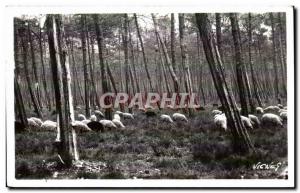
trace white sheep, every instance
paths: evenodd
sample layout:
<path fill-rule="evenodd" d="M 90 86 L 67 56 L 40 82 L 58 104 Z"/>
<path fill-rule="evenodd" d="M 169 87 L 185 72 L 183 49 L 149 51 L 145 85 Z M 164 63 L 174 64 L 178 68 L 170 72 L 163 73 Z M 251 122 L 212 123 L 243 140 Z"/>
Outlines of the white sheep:
<path fill-rule="evenodd" d="M 214 115 L 214 116 L 218 114 L 222 114 L 222 111 L 218 110 L 217 111 L 216 109 L 212 111 L 212 115 Z"/>
<path fill-rule="evenodd" d="M 261 107 L 256 107 L 256 113 L 259 114 L 263 114 L 264 112 L 263 108 Z"/>
<path fill-rule="evenodd" d="M 32 120 L 35 122 L 40 126 L 42 125 L 43 121 L 39 118 L 33 117 L 28 118 Z"/>
<path fill-rule="evenodd" d="M 269 106 L 265 108 L 264 111 L 265 112 L 279 111 L 280 108 L 277 106 Z"/>
<path fill-rule="evenodd" d="M 243 126 L 249 129 L 253 129 L 253 127 L 251 123 L 251 120 L 247 117 L 243 116 L 239 116 L 241 117 L 242 124 L 245 125 Z"/>
<path fill-rule="evenodd" d="M 183 121 L 188 122 L 188 121 L 185 115 L 184 115 L 180 113 L 174 113 L 172 116 L 173 120 L 176 121 Z"/>
<path fill-rule="evenodd" d="M 258 126 L 259 128 L 260 122 L 257 116 L 250 114 L 248 116 L 250 120 L 252 125 L 254 125 L 252 126 L 257 128 Z"/>
<path fill-rule="evenodd" d="M 124 112 L 119 111 L 114 112 L 117 114 L 122 114 Z"/>
<path fill-rule="evenodd" d="M 38 123 L 32 119 L 30 118 L 27 119 L 28 125 L 30 128 L 38 129 L 40 127 Z"/>
<path fill-rule="evenodd" d="M 96 116 L 103 118 L 104 117 L 103 113 L 99 110 L 95 110 L 94 112 Z"/>
<path fill-rule="evenodd" d="M 119 114 L 115 113 L 113 116 L 113 119 L 119 120 L 120 122 L 121 119 Z"/>
<path fill-rule="evenodd" d="M 91 115 L 90 120 L 93 121 L 97 121 L 97 119 L 96 115 Z"/>
<path fill-rule="evenodd" d="M 73 121 L 71 124 L 75 131 L 78 132 L 85 132 L 92 131 L 88 126 L 81 121 Z"/>
<path fill-rule="evenodd" d="M 125 127 L 122 122 L 118 119 L 113 119 L 112 121 L 117 127 L 121 128 L 125 128 Z"/>
<path fill-rule="evenodd" d="M 121 114 L 124 119 L 134 119 L 134 118 L 133 114 L 129 113 L 123 113 Z"/>
<path fill-rule="evenodd" d="M 161 120 L 166 122 L 173 123 L 173 122 L 172 118 L 168 115 L 164 114 L 163 113 L 160 117 Z"/>
<path fill-rule="evenodd" d="M 261 119 L 261 123 L 264 125 L 278 125 L 282 126 L 283 125 L 282 123 L 282 119 L 277 115 L 271 113 L 267 113 L 263 115 Z"/>
<path fill-rule="evenodd" d="M 78 117 L 80 121 L 85 120 L 86 120 L 86 119 L 85 115 L 81 114 L 78 114 Z"/>
<path fill-rule="evenodd" d="M 56 130 L 57 126 L 57 123 L 53 121 L 49 120 L 46 120 L 41 126 L 42 129 L 46 130 L 50 130 L 51 131 Z"/>
<path fill-rule="evenodd" d="M 104 127 L 111 128 L 117 128 L 117 126 L 110 120 L 101 120 L 99 121 Z"/>
<path fill-rule="evenodd" d="M 281 117 L 281 119 L 286 121 L 287 119 L 287 112 L 285 111 L 283 112 L 281 112 L 279 116 Z"/>
<path fill-rule="evenodd" d="M 224 113 L 220 114 L 218 114 L 214 116 L 214 122 L 216 126 L 225 130 L 226 132 L 227 128 L 227 119 Z"/>

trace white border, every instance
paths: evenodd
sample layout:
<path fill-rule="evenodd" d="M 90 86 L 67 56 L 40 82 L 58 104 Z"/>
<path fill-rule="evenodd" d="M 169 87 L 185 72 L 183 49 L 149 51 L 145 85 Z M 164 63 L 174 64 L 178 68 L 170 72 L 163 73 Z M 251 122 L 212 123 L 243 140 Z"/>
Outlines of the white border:
<path fill-rule="evenodd" d="M 149 5 L 141 6 L 127 6 L 121 2 L 117 5 L 103 4 L 100 6 L 85 6 L 85 4 L 73 6 L 38 6 L 34 7 L 26 6 L 6 6 L 4 16 L 5 17 L 4 34 L 5 39 L 4 42 L 5 47 L 4 51 L 5 63 L 6 94 L 7 126 L 7 185 L 11 187 L 216 187 L 284 187 L 294 187 L 294 181 L 294 104 L 294 51 L 293 18 L 293 10 L 291 6 L 259 6 L 255 5 L 243 6 L 202 6 L 190 4 L 187 6 L 172 6 L 168 5 L 154 6 Z M 205 12 L 278 12 L 286 12 L 287 28 L 287 61 L 288 81 L 287 85 L 288 93 L 288 111 L 289 115 L 288 124 L 288 154 L 289 180 L 264 180 L 260 179 L 256 180 L 226 180 L 216 179 L 210 180 L 206 179 L 188 180 L 133 180 L 129 179 L 125 180 L 15 180 L 15 154 L 14 149 L 15 145 L 14 130 L 14 104 L 13 79 L 14 75 L 13 71 L 14 67 L 13 48 L 13 17 L 22 14 L 30 14 L 62 13 L 66 14 L 81 13 L 135 13 L 158 13 L 183 12 L 188 13 Z"/>

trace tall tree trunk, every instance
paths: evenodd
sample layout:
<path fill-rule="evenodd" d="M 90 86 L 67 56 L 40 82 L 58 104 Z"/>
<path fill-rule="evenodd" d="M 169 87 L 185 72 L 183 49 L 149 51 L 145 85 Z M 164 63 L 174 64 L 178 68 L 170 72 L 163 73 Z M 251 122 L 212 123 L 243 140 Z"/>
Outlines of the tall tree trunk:
<path fill-rule="evenodd" d="M 102 30 L 99 24 L 99 18 L 97 14 L 94 14 L 93 17 L 94 22 L 95 26 L 97 42 L 98 43 L 99 57 L 99 61 L 101 70 L 102 86 L 102 94 L 108 93 L 109 92 L 107 75 L 105 70 L 105 66 L 103 56 L 103 37 Z M 111 120 L 112 118 L 112 109 L 110 108 L 106 108 L 105 111 L 105 118 Z M 110 105 L 111 103 L 111 102 L 110 98 L 106 97 L 104 101 L 105 105 Z"/>
<path fill-rule="evenodd" d="M 23 53 L 23 57 L 24 71 L 26 79 L 27 85 L 29 92 L 30 96 L 34 109 L 35 112 L 39 118 L 42 118 L 42 114 L 35 94 L 32 88 L 32 83 L 31 81 L 29 72 L 28 67 L 28 63 L 27 56 L 28 52 L 27 47 L 27 41 L 25 39 L 25 34 L 21 34 L 21 42 Z"/>
<path fill-rule="evenodd" d="M 123 37 L 124 57 L 125 73 L 126 89 L 126 93 L 129 95 L 129 99 L 131 96 L 131 91 L 129 83 L 130 81 L 130 66 L 129 61 L 128 40 L 129 40 L 128 33 L 128 15 L 126 14 L 124 14 L 124 21 L 123 26 L 124 30 Z M 128 108 L 128 110 L 131 114 L 132 112 L 132 108 Z"/>
<path fill-rule="evenodd" d="M 241 44 L 239 36 L 239 29 L 238 25 L 237 16 L 234 14 L 236 13 L 230 13 L 230 17 L 232 29 L 232 34 L 234 43 L 235 51 L 236 68 L 236 72 L 238 84 L 240 101 L 242 110 L 241 113 L 243 115 L 247 117 L 248 117 L 248 111 L 246 95 L 245 95 L 247 91 L 246 88 L 246 83 L 244 75 L 245 75 L 245 67 L 243 61 L 242 55 Z"/>
<path fill-rule="evenodd" d="M 251 21 L 252 23 L 251 17 L 251 13 L 249 13 L 248 16 L 248 45 L 249 61 L 251 73 L 253 88 L 255 97 L 257 101 L 259 106 L 262 107 L 262 105 L 261 98 L 258 92 L 257 83 L 256 75 L 254 74 L 253 63 L 251 50 L 252 44 L 252 30 Z M 255 110 L 254 105 L 252 105 L 251 108 L 252 114 Z"/>
<path fill-rule="evenodd" d="M 35 92 L 37 99 L 37 100 L 39 107 L 42 107 L 39 87 L 39 81 L 37 72 L 36 61 L 34 50 L 34 43 L 32 38 L 32 34 L 30 26 L 30 22 L 28 22 L 28 27 L 27 25 L 28 31 L 28 38 L 30 46 L 30 50 L 32 66 L 34 76 Z"/>
<path fill-rule="evenodd" d="M 40 57 L 42 69 L 43 83 L 43 84 L 45 96 L 47 102 L 48 110 L 51 111 L 51 107 L 50 94 L 48 91 L 47 86 L 46 76 L 45 71 L 45 67 L 43 53 L 42 38 L 43 40 L 42 35 L 42 30 L 39 26 L 39 41 Z"/>
<path fill-rule="evenodd" d="M 176 42 L 175 33 L 175 24 L 174 13 L 171 13 L 171 59 L 173 68 L 175 73 L 176 73 L 176 66 L 175 51 L 175 40 Z"/>
<path fill-rule="evenodd" d="M 134 13 L 134 17 L 137 33 L 139 39 L 142 52 L 143 60 L 144 64 L 147 77 L 147 79 L 148 79 L 151 91 L 152 93 L 154 90 L 153 85 L 150 74 L 148 68 L 148 63 L 145 52 L 144 47 L 143 41 L 141 35 L 138 22 L 137 17 L 136 13 L 135 15 Z"/>
<path fill-rule="evenodd" d="M 54 87 L 56 106 L 58 117 L 58 133 L 56 141 L 56 145 L 58 152 L 58 154 L 63 164 L 67 167 L 71 167 L 72 163 L 72 151 L 71 153 L 72 146 L 69 142 L 72 130 L 74 131 L 71 127 L 71 122 L 74 118 L 74 114 L 73 110 L 71 93 L 70 88 L 70 75 L 68 71 L 67 54 L 63 40 L 64 33 L 62 25 L 62 20 L 60 15 L 47 15 L 46 23 L 47 29 L 49 47 L 51 67 Z M 77 144 L 73 137 L 73 145 Z M 76 146 L 74 149 L 77 150 Z M 76 153 L 73 154 L 75 157 Z M 77 156 L 75 159 L 79 157 Z"/>
<path fill-rule="evenodd" d="M 200 32 L 200 36 L 202 40 L 205 53 L 206 57 L 213 79 L 214 84 L 223 107 L 224 107 L 224 111 L 227 118 L 229 127 L 231 131 L 232 136 L 233 136 L 232 140 L 233 147 L 235 152 L 240 154 L 247 153 L 252 149 L 254 150 L 254 148 L 246 130 L 241 121 L 241 119 L 237 109 L 236 103 L 229 89 L 225 80 L 224 73 L 222 68 L 220 68 L 221 62 L 220 58 L 218 58 L 218 54 L 216 54 L 216 45 L 212 36 L 211 27 L 208 20 L 208 16 L 205 12 L 201 14 L 196 14 L 196 18 L 197 26 Z"/>
<path fill-rule="evenodd" d="M 284 34 L 282 25 L 281 20 L 281 14 L 282 13 L 278 12 L 278 17 L 279 35 L 279 41 L 280 57 L 281 73 L 282 83 L 282 87 L 284 92 L 284 96 L 286 96 L 286 91 L 287 93 L 286 86 L 286 61 L 284 45 L 285 45 L 284 42 L 283 38 Z"/>
<path fill-rule="evenodd" d="M 156 33 L 159 40 L 161 44 L 164 55 L 166 62 L 167 65 L 173 81 L 174 85 L 174 89 L 175 93 L 179 93 L 179 83 L 178 78 L 175 73 L 172 65 L 171 62 L 170 58 L 168 54 L 167 49 L 165 44 L 162 40 L 159 33 L 158 32 L 158 28 L 156 18 L 154 14 L 152 14 L 152 18 L 153 20 L 155 33 Z"/>
<path fill-rule="evenodd" d="M 85 113 L 87 117 L 90 117 L 90 78 L 88 68 L 89 67 L 87 61 L 86 44 L 85 30 L 86 22 L 86 17 L 85 15 L 81 15 L 81 33 L 82 51 L 83 59 L 82 57 L 84 75 L 85 98 Z"/>
<path fill-rule="evenodd" d="M 28 126 L 27 117 L 24 105 L 22 94 L 20 90 L 19 80 L 20 78 L 20 66 L 18 58 L 19 54 L 18 34 L 18 30 L 16 20 L 15 18 L 14 25 L 14 53 L 15 69 L 14 86 L 15 102 L 15 106 L 17 109 L 18 114 L 20 122 L 24 125 L 25 129 Z"/>
<path fill-rule="evenodd" d="M 184 14 L 180 14 L 178 15 L 179 19 L 179 30 L 180 44 L 181 52 L 182 64 L 184 71 L 184 75 L 185 89 L 188 94 L 189 92 L 189 96 L 190 98 L 193 92 L 191 78 L 187 55 L 187 50 L 186 45 L 184 39 L 184 28 L 185 30 L 184 21 Z M 189 109 L 189 115 L 191 116 L 193 113 L 193 111 L 190 107 Z M 190 103 L 190 100 L 187 102 Z"/>
<path fill-rule="evenodd" d="M 276 46 L 275 29 L 275 25 L 273 15 L 273 13 L 269 13 L 269 15 L 271 22 L 272 39 L 272 59 L 274 71 L 274 76 L 275 76 L 273 85 L 274 85 L 275 92 L 275 96 L 278 101 L 279 95 L 279 88 L 278 83 L 279 85 L 278 76 L 277 62 L 276 58 L 277 50 Z"/>

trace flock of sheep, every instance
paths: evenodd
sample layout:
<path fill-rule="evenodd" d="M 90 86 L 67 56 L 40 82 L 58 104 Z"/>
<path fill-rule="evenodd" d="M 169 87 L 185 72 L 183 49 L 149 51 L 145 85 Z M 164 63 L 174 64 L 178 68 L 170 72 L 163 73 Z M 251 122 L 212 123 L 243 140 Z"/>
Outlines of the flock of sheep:
<path fill-rule="evenodd" d="M 248 129 L 258 128 L 261 125 L 283 126 L 283 121 L 287 121 L 287 107 L 283 107 L 280 103 L 276 106 L 269 106 L 264 109 L 261 107 L 257 107 L 256 109 L 256 113 L 262 115 L 260 119 L 256 116 L 252 114 L 250 114 L 246 117 L 241 115 L 241 120 L 243 125 Z M 217 127 L 222 129 L 227 130 L 227 119 L 224 113 L 220 110 L 215 109 L 215 110 L 211 111 L 214 117 L 214 123 Z M 239 111 L 241 110 L 240 108 Z"/>
<path fill-rule="evenodd" d="M 98 131 L 104 132 L 104 129 L 125 128 L 125 126 L 122 121 L 122 119 L 134 119 L 136 115 L 129 113 L 117 111 L 114 112 L 112 120 L 105 120 L 102 112 L 98 110 L 95 110 L 93 115 L 91 115 L 88 119 L 82 114 L 78 114 L 77 117 L 78 120 L 72 121 L 71 124 L 75 131 L 79 132 Z M 269 106 L 265 108 L 259 107 L 256 108 L 256 113 L 261 115 L 260 120 L 256 115 L 251 114 L 247 117 L 241 115 L 241 120 L 244 126 L 248 129 L 258 128 L 261 125 L 266 125 L 283 126 L 283 121 L 287 121 L 287 108 L 280 105 L 274 106 Z M 28 122 L 28 126 L 31 128 L 38 128 L 36 129 L 55 131 L 57 128 L 57 122 L 49 120 L 44 121 L 44 122 L 40 119 L 35 117 L 27 118 Z M 228 129 L 227 123 L 227 119 L 225 115 L 221 110 L 216 109 L 211 111 L 214 118 L 214 123 L 216 127 L 226 130 Z M 172 114 L 172 116 L 165 114 L 161 114 L 159 118 L 161 121 L 169 123 L 178 122 L 188 122 L 187 117 L 183 114 L 177 112 Z"/>

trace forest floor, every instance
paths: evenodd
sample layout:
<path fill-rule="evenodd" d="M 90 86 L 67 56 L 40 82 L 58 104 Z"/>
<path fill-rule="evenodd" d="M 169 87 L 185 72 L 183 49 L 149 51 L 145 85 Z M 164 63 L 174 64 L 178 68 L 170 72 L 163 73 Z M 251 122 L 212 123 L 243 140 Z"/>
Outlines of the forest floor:
<path fill-rule="evenodd" d="M 108 130 L 102 133 L 92 132 L 78 134 L 78 142 L 80 161 L 74 162 L 72 168 L 66 169 L 60 169 L 57 165 L 57 157 L 52 145 L 56 137 L 56 133 L 48 131 L 27 131 L 20 133 L 16 133 L 16 145 L 15 149 L 16 157 L 16 179 L 23 179 L 131 179 L 141 178 L 146 179 L 237 179 L 245 178 L 249 179 L 266 178 L 272 179 L 277 178 L 287 165 L 287 124 L 282 127 L 260 127 L 248 132 L 257 152 L 242 156 L 232 152 L 230 144 L 231 133 L 215 128 L 210 110 L 196 112 L 195 116 L 190 118 L 188 123 L 169 123 L 161 122 L 158 117 L 147 117 L 143 114 L 137 114 L 134 120 L 124 120 L 125 129 Z M 260 163 L 273 164 L 281 163 L 279 169 L 257 170 L 253 169 L 253 165 Z M 164 112 L 170 114 L 172 112 Z"/>

